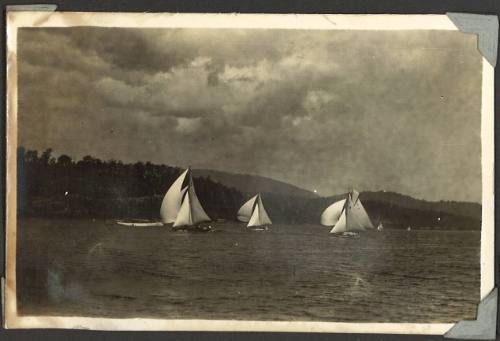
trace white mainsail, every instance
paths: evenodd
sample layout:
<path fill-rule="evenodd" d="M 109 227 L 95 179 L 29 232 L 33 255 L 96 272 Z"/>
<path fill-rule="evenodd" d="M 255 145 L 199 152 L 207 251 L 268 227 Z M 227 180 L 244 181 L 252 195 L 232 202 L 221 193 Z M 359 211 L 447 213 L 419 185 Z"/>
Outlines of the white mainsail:
<path fill-rule="evenodd" d="M 337 202 L 329 206 L 323 213 L 321 219 L 321 224 L 328 226 L 334 226 L 329 233 L 336 233 L 362 231 L 374 228 L 367 213 L 359 199 L 359 193 L 353 189 L 348 195 L 346 199 Z"/>
<path fill-rule="evenodd" d="M 272 223 L 264 207 L 260 194 L 258 196 L 257 204 L 253 210 L 258 212 L 258 220 L 251 222 L 249 221 L 248 227 L 266 225 L 271 225 Z"/>
<path fill-rule="evenodd" d="M 250 219 L 252 215 L 255 202 L 258 196 L 259 195 L 256 195 L 251 198 L 244 204 L 240 208 L 237 213 L 237 219 L 242 222 L 248 222 Z"/>
<path fill-rule="evenodd" d="M 206 213 L 200 203 L 198 199 L 195 191 L 194 184 L 192 179 L 191 172 L 189 172 L 189 183 L 184 195 L 182 199 L 182 203 L 173 225 L 173 227 L 190 226 L 203 222 L 211 220 Z"/>
<path fill-rule="evenodd" d="M 331 205 L 322 213 L 321 218 L 321 224 L 325 226 L 334 226 L 339 220 L 343 211 L 345 205 L 346 199 L 342 199 L 342 200 L 336 202 Z"/>
<path fill-rule="evenodd" d="M 261 224 L 260 223 L 260 216 L 258 207 L 257 206 L 259 205 L 256 205 L 252 213 L 252 215 L 247 225 L 247 227 L 251 227 L 263 225 Z"/>
<path fill-rule="evenodd" d="M 370 219 L 359 198 L 359 193 L 354 190 L 347 211 L 348 227 L 350 231 L 362 231 L 368 229 L 375 229 Z"/>
<path fill-rule="evenodd" d="M 188 225 L 192 225 L 191 204 L 190 206 L 189 192 L 186 192 L 186 193 L 182 202 L 182 204 L 173 225 L 174 227 Z"/>
<path fill-rule="evenodd" d="M 243 222 L 248 222 L 247 227 L 255 227 L 264 225 L 268 225 L 272 224 L 272 223 L 264 207 L 260 194 L 257 194 L 246 202 L 240 209 L 237 215 L 237 219 Z"/>
<path fill-rule="evenodd" d="M 346 222 L 347 222 L 345 210 L 344 210 L 341 215 L 338 221 L 333 227 L 330 231 L 330 233 L 339 233 L 346 232 L 348 231 Z"/>
<path fill-rule="evenodd" d="M 163 223 L 171 223 L 175 221 L 178 213 L 181 207 L 183 195 L 187 187 L 183 189 L 182 186 L 189 169 L 186 169 L 174 182 L 170 187 L 164 197 L 161 205 L 160 212 L 161 219 Z"/>

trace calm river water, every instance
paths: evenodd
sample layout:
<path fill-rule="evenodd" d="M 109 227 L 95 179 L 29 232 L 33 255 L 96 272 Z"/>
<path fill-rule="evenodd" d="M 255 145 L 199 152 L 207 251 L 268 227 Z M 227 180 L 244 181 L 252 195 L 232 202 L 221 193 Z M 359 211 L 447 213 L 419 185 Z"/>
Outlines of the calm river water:
<path fill-rule="evenodd" d="M 479 297 L 480 276 L 479 257 L 480 232 L 405 231 L 387 230 L 362 234 L 357 240 L 330 236 L 327 228 L 311 225 L 273 225 L 269 232 L 257 232 L 246 229 L 243 224 L 228 222 L 214 224 L 218 231 L 211 233 L 172 232 L 166 227 L 143 228 L 129 228 L 100 221 L 25 219 L 19 221 L 18 236 L 18 301 L 21 314 L 77 315 L 83 316 L 224 319 L 399 322 L 450 322 L 474 318 Z"/>

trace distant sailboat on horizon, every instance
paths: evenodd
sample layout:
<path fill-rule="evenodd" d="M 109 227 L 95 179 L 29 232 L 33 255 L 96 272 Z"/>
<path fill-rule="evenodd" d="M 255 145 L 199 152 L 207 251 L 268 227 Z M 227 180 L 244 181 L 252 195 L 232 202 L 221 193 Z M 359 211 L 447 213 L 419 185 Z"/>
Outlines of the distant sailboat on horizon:
<path fill-rule="evenodd" d="M 384 229 L 384 227 L 381 217 L 379 216 L 377 228 L 376 227 L 377 231 L 383 231 Z"/>
<path fill-rule="evenodd" d="M 325 226 L 333 226 L 329 233 L 335 234 L 355 235 L 360 231 L 366 231 L 364 230 L 375 229 L 370 219 L 359 198 L 359 193 L 353 189 L 347 194 L 347 198 L 338 201 L 332 204 L 324 210 L 321 216 L 321 224 Z"/>
<path fill-rule="evenodd" d="M 383 224 L 381 223 L 383 222 L 379 222 L 378 227 L 377 225 L 377 230 L 380 231 L 382 231 L 384 228 Z"/>
<path fill-rule="evenodd" d="M 237 219 L 242 222 L 248 222 L 247 227 L 258 227 L 267 225 L 271 225 L 272 223 L 264 207 L 261 197 L 260 193 L 251 198 L 244 204 L 242 205 L 237 214 Z"/>

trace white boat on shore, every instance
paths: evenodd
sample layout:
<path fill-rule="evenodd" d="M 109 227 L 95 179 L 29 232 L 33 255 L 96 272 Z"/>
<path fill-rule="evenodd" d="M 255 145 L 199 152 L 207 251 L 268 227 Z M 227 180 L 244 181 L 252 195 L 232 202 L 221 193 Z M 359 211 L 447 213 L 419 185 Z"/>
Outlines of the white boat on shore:
<path fill-rule="evenodd" d="M 154 227 L 163 226 L 165 225 L 161 222 L 131 222 L 118 220 L 117 219 L 116 224 L 129 227 Z"/>

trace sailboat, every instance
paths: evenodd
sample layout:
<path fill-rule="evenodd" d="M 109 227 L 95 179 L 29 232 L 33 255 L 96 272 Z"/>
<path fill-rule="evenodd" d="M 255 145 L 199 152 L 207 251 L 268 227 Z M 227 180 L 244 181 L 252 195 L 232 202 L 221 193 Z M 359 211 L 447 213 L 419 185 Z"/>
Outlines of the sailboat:
<path fill-rule="evenodd" d="M 160 210 L 160 214 L 163 224 L 171 224 L 175 228 L 197 227 L 198 223 L 212 221 L 203 208 L 197 196 L 192 176 L 190 167 L 182 173 L 171 186 L 164 197 Z M 186 179 L 187 177 L 187 183 L 185 186 Z"/>
<path fill-rule="evenodd" d="M 380 222 L 377 227 L 378 232 L 379 231 L 382 231 L 384 228 L 383 224 L 381 223 L 383 222 Z"/>
<path fill-rule="evenodd" d="M 267 230 L 267 226 L 263 228 L 258 228 L 266 225 L 271 225 L 272 223 L 264 207 L 260 193 L 251 198 L 244 204 L 241 207 L 237 213 L 237 219 L 242 222 L 248 222 L 247 227 L 251 228 L 255 228 L 258 230 Z"/>
<path fill-rule="evenodd" d="M 321 216 L 321 224 L 327 226 L 333 226 L 330 233 L 335 234 L 340 234 L 344 236 L 356 236 L 360 230 L 361 231 L 369 230 L 374 228 L 368 215 L 359 199 L 359 193 L 352 189 L 347 195 L 347 197 L 334 203 L 325 209 Z"/>
<path fill-rule="evenodd" d="M 117 224 L 125 226 L 138 227 L 161 226 L 172 223 L 174 228 L 197 226 L 199 223 L 211 220 L 206 213 L 198 200 L 195 190 L 190 167 L 187 168 L 173 183 L 168 190 L 163 199 L 160 210 L 161 222 L 152 222 L 136 220 L 131 222 L 117 221 Z M 207 230 L 206 228 L 200 230 Z"/>
<path fill-rule="evenodd" d="M 377 226 L 377 231 L 382 231 L 384 228 L 383 224 L 381 219 L 379 219 L 379 222 Z"/>

